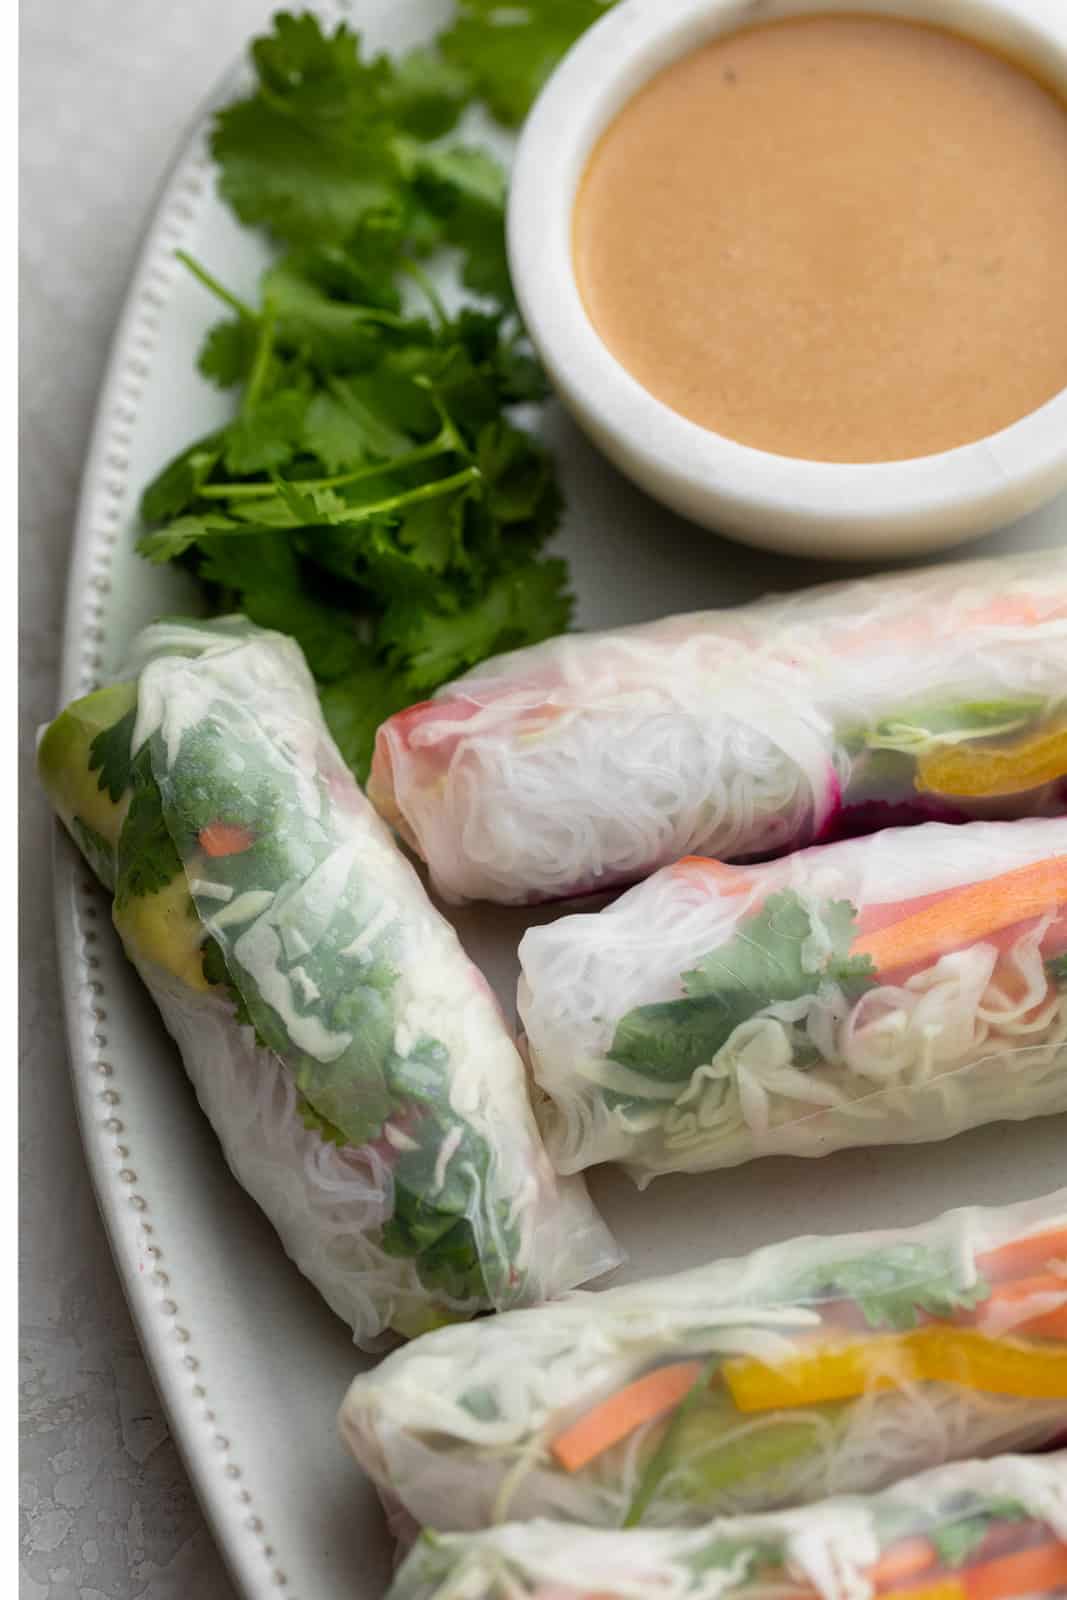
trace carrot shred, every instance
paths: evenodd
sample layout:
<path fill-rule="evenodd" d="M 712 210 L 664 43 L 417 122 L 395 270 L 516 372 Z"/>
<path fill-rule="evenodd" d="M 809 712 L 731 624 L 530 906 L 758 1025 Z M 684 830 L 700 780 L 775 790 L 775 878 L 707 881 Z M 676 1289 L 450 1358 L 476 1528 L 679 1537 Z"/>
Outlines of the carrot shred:
<path fill-rule="evenodd" d="M 1021 1596 L 1051 1595 L 1067 1584 L 1067 1544 L 1056 1541 L 975 1565 L 961 1574 L 966 1600 L 1013 1600 Z"/>
<path fill-rule="evenodd" d="M 241 825 L 216 822 L 207 825 L 199 831 L 199 843 L 205 854 L 211 858 L 220 858 L 244 852 L 252 846 L 255 837 L 251 830 Z"/>
<path fill-rule="evenodd" d="M 715 858 L 687 855 L 673 864 L 671 870 L 675 875 L 687 878 L 693 882 L 713 887 L 722 894 L 738 894 L 746 892 L 752 887 L 752 879 L 746 872 L 719 861 Z"/>
<path fill-rule="evenodd" d="M 982 1276 L 994 1282 L 1023 1277 L 1037 1269 L 1045 1269 L 1052 1260 L 1067 1260 L 1067 1226 L 1011 1240 L 979 1255 L 976 1264 Z"/>
<path fill-rule="evenodd" d="M 1028 1336 L 1055 1339 L 1067 1342 L 1067 1304 L 1061 1307 L 1033 1318 L 1020 1326 L 1020 1330 Z"/>
<path fill-rule="evenodd" d="M 975 1317 L 976 1325 L 980 1327 L 993 1320 L 995 1311 L 1041 1295 L 1058 1293 L 1062 1298 L 1061 1304 L 1045 1311 L 1036 1311 L 1029 1317 L 1022 1316 L 1013 1326 L 1013 1331 L 1020 1331 L 1029 1336 L 1037 1335 L 1067 1340 L 1067 1278 L 1053 1273 L 1045 1273 L 1033 1277 L 1014 1280 L 995 1287 L 978 1308 Z"/>
<path fill-rule="evenodd" d="M 551 1452 L 567 1472 L 576 1472 L 641 1425 L 664 1416 L 680 1403 L 704 1370 L 703 1363 L 687 1361 L 656 1369 L 606 1399 L 557 1436 L 551 1445 Z"/>
<path fill-rule="evenodd" d="M 969 945 L 1012 924 L 1054 911 L 1067 901 L 1067 856 L 1059 856 L 1018 868 L 992 879 L 964 887 L 922 910 L 876 932 L 860 935 L 852 945 L 852 954 L 869 956 L 877 969 L 885 971 L 917 964 Z"/>

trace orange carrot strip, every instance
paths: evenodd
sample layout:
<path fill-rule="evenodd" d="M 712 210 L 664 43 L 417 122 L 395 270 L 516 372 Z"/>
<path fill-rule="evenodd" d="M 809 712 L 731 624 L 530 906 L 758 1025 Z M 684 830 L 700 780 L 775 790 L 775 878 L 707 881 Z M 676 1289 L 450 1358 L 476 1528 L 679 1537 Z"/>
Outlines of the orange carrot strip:
<path fill-rule="evenodd" d="M 963 948 L 1011 924 L 1052 911 L 1067 901 L 1067 854 L 1027 865 L 986 881 L 967 886 L 923 910 L 875 933 L 861 934 L 852 947 L 852 955 L 868 955 L 879 970 L 892 970 L 935 958 L 951 950 Z"/>
<path fill-rule="evenodd" d="M 964 886 L 953 889 L 935 891 L 911 898 L 906 901 L 865 905 L 858 908 L 857 927 L 861 936 L 879 932 L 886 927 L 900 923 L 955 894 Z"/>
<path fill-rule="evenodd" d="M 992 1281 L 1019 1278 L 1039 1268 L 1044 1268 L 1053 1260 L 1067 1260 L 1067 1226 L 1011 1240 L 978 1256 L 976 1263 L 980 1275 Z"/>
<path fill-rule="evenodd" d="M 241 825 L 216 822 L 207 825 L 201 829 L 198 837 L 200 845 L 206 855 L 212 858 L 220 858 L 241 853 L 251 847 L 254 842 L 255 837 L 251 830 Z"/>
<path fill-rule="evenodd" d="M 975 1565 L 961 1574 L 967 1600 L 1012 1600 L 1023 1596 L 1050 1595 L 1067 1585 L 1067 1545 L 1057 1541 Z"/>
<path fill-rule="evenodd" d="M 879 1591 L 904 1582 L 927 1571 L 937 1563 L 937 1552 L 928 1539 L 916 1537 L 902 1541 L 883 1554 L 875 1564 L 865 1570 L 864 1576 Z"/>
<path fill-rule="evenodd" d="M 679 1404 L 705 1369 L 700 1362 L 688 1361 L 656 1369 L 608 1398 L 559 1435 L 551 1445 L 552 1454 L 568 1472 L 575 1472 L 643 1424 L 663 1416 Z"/>

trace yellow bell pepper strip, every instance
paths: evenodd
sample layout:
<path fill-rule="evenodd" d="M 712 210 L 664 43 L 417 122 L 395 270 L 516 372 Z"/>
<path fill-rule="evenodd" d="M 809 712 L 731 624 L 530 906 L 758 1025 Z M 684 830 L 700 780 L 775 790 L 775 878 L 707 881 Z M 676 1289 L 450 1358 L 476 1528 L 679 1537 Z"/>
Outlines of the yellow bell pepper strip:
<path fill-rule="evenodd" d="M 860 935 L 851 946 L 852 956 L 867 955 L 881 972 L 928 962 L 952 950 L 964 948 L 1028 918 L 1048 915 L 1067 903 L 1067 856 L 1054 856 L 943 895 L 934 904 L 870 933 Z"/>
<path fill-rule="evenodd" d="M 948 745 L 936 747 L 918 758 L 914 784 L 918 790 L 949 797 L 980 798 L 1017 794 L 1067 776 L 1067 722 L 1062 720 L 1025 738 L 1011 741 Z"/>
<path fill-rule="evenodd" d="M 735 1407 L 743 1413 L 803 1406 L 858 1397 L 874 1389 L 898 1387 L 917 1381 L 949 1383 L 989 1393 L 1029 1398 L 1067 1398 L 1067 1346 L 1039 1346 L 1008 1339 L 994 1339 L 974 1329 L 928 1326 L 903 1333 L 880 1335 L 837 1345 L 820 1345 L 772 1366 L 750 1357 L 727 1360 L 721 1372 Z"/>

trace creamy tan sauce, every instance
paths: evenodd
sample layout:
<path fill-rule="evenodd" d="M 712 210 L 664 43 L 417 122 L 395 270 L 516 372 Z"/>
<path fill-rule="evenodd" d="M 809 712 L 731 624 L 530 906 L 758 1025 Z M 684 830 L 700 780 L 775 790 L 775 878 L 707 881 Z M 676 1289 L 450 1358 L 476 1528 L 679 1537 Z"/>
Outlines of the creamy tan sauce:
<path fill-rule="evenodd" d="M 889 19 L 826 15 L 771 23 L 704 46 L 661 72 L 625 106 L 594 149 L 578 194 L 572 231 L 576 276 L 587 309 L 604 343 L 643 386 L 683 415 L 734 440 L 794 457 L 839 461 L 891 460 L 927 454 L 980 438 L 1019 419 L 1067 386 L 1067 106 L 1020 68 L 951 32 Z"/>

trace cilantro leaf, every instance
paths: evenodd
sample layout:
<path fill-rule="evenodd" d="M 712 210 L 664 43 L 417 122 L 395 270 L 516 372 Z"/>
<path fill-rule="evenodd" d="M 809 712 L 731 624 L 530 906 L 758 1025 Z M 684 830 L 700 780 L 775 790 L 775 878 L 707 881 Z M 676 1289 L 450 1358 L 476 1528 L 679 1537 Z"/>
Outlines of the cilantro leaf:
<path fill-rule="evenodd" d="M 368 459 L 367 431 L 359 415 L 335 393 L 321 391 L 315 395 L 307 407 L 304 417 L 303 443 L 305 448 L 319 459 L 329 473 L 337 473 L 344 468 L 366 463 Z"/>
<path fill-rule="evenodd" d="M 160 792 L 153 776 L 150 745 L 146 742 L 131 765 L 132 797 L 118 842 L 115 894 L 115 903 L 120 909 L 132 899 L 152 894 L 162 889 L 182 872 L 182 862 L 165 823 Z"/>
<path fill-rule="evenodd" d="M 217 322 L 209 329 L 198 356 L 197 365 L 201 374 L 222 389 L 232 388 L 249 377 L 255 356 L 258 338 L 257 324 L 248 318 L 238 317 Z"/>
<path fill-rule="evenodd" d="M 816 994 L 829 983 L 839 983 L 853 999 L 874 983 L 874 968 L 869 958 L 849 956 L 855 928 L 855 909 L 846 901 L 820 904 L 817 917 L 792 889 L 770 896 L 759 911 L 742 920 L 732 937 L 681 976 L 686 998 L 633 1008 L 617 1025 L 608 1058 L 650 1077 L 672 1081 L 689 1078 L 700 1065 L 708 1064 L 737 1027 L 773 1003 Z"/>
<path fill-rule="evenodd" d="M 301 440 L 307 404 L 306 396 L 295 390 L 284 390 L 266 399 L 247 412 L 241 414 L 226 430 L 224 464 L 227 472 L 234 475 L 252 474 L 271 471 L 284 465 L 292 459 Z"/>
<path fill-rule="evenodd" d="M 384 617 L 379 634 L 387 640 L 392 656 L 404 663 L 414 699 L 491 654 L 512 648 L 519 643 L 535 642 L 562 630 L 568 622 L 572 600 L 566 591 L 567 571 L 561 560 L 547 560 L 526 565 L 495 577 L 478 600 L 449 612 L 428 612 L 399 603 Z"/>
<path fill-rule="evenodd" d="M 298 1095 L 298 1107 L 302 1122 L 307 1129 L 318 1134 L 322 1141 L 344 1147 L 350 1142 L 344 1132 L 317 1111 L 304 1096 Z"/>
<path fill-rule="evenodd" d="M 1051 959 L 1046 964 L 1046 970 L 1051 981 L 1056 985 L 1067 984 L 1067 951 L 1065 953 Z"/>
<path fill-rule="evenodd" d="M 451 131 L 470 98 L 470 82 L 463 70 L 428 48 L 417 48 L 393 63 L 393 74 L 382 90 L 383 102 L 399 127 L 419 140 L 433 140 Z"/>
<path fill-rule="evenodd" d="M 137 551 L 154 563 L 162 563 L 178 559 L 199 543 L 222 533 L 242 531 L 241 525 L 232 518 L 216 512 L 187 513 L 175 519 L 162 528 L 146 532 L 138 539 Z"/>
<path fill-rule="evenodd" d="M 259 82 L 255 93 L 216 114 L 211 150 L 220 167 L 220 191 L 243 222 L 264 224 L 280 237 L 299 241 L 344 239 L 369 211 L 402 202 L 402 176 L 391 122 L 383 116 L 382 89 L 389 76 L 388 63 L 363 61 L 358 37 L 343 23 L 328 35 L 309 13 L 296 17 L 281 12 L 273 19 L 273 32 L 253 42 L 252 55 Z"/>
<path fill-rule="evenodd" d="M 301 563 L 291 543 L 270 533 L 252 533 L 242 540 L 216 540 L 206 545 L 200 576 L 223 591 L 225 600 L 233 593 L 247 617 L 259 626 L 289 633 L 301 647 L 314 676 L 328 682 L 351 671 L 362 650 L 353 618 L 346 619 L 334 608 L 317 599 L 305 582 Z"/>
<path fill-rule="evenodd" d="M 132 768 L 132 741 L 136 716 L 136 705 L 133 705 L 118 721 L 95 736 L 90 745 L 89 769 L 98 773 L 98 789 L 107 792 L 111 800 L 117 804 L 133 781 Z"/>
<path fill-rule="evenodd" d="M 441 241 L 462 252 L 462 282 L 473 291 L 509 304 L 513 294 L 507 262 L 504 220 L 506 182 L 504 171 L 491 155 L 483 150 L 455 146 L 427 151 L 418 164 L 416 186 L 430 213 L 439 220 Z"/>
<path fill-rule="evenodd" d="M 632 1009 L 618 1022 L 608 1056 L 611 1060 L 628 1067 L 657 1082 L 687 1082 L 698 1067 L 709 1063 L 739 1023 L 752 1013 L 714 994 L 698 998 L 649 1004 Z"/>
<path fill-rule="evenodd" d="M 427 325 L 419 319 L 406 319 L 378 305 L 362 305 L 322 287 L 307 271 L 299 254 L 290 254 L 265 273 L 262 284 L 263 298 L 271 307 L 277 321 L 278 344 L 308 358 L 322 373 L 371 367 L 388 346 L 391 330 L 407 341 L 415 334 L 430 334 Z"/>
<path fill-rule="evenodd" d="M 360 781 L 364 781 L 369 771 L 377 729 L 389 716 L 410 704 L 414 696 L 405 675 L 377 664 L 369 657 L 345 675 L 325 684 L 320 691 L 322 709 L 331 733 L 343 757 Z"/>
<path fill-rule="evenodd" d="M 484 98 L 496 119 L 507 126 L 516 126 L 522 121 L 551 71 L 582 32 L 605 14 L 613 0 L 515 0 L 458 0 L 456 21 L 437 41 L 446 58 L 468 73 L 479 95 Z"/>
<path fill-rule="evenodd" d="M 148 523 L 160 522 L 176 517 L 191 505 L 221 456 L 222 436 L 216 433 L 195 441 L 169 463 L 143 491 L 140 507 L 141 517 Z"/>
<path fill-rule="evenodd" d="M 683 985 L 690 996 L 724 995 L 737 997 L 736 1003 L 750 1016 L 769 1003 L 815 994 L 825 981 L 843 981 L 861 988 L 874 985 L 875 971 L 870 958 L 848 955 L 855 929 L 855 909 L 847 901 L 829 902 L 819 907 L 822 934 L 816 933 L 816 920 L 796 891 L 786 890 L 770 896 L 759 911 L 743 921 L 730 941 L 705 957 L 692 971 L 683 974 Z"/>

